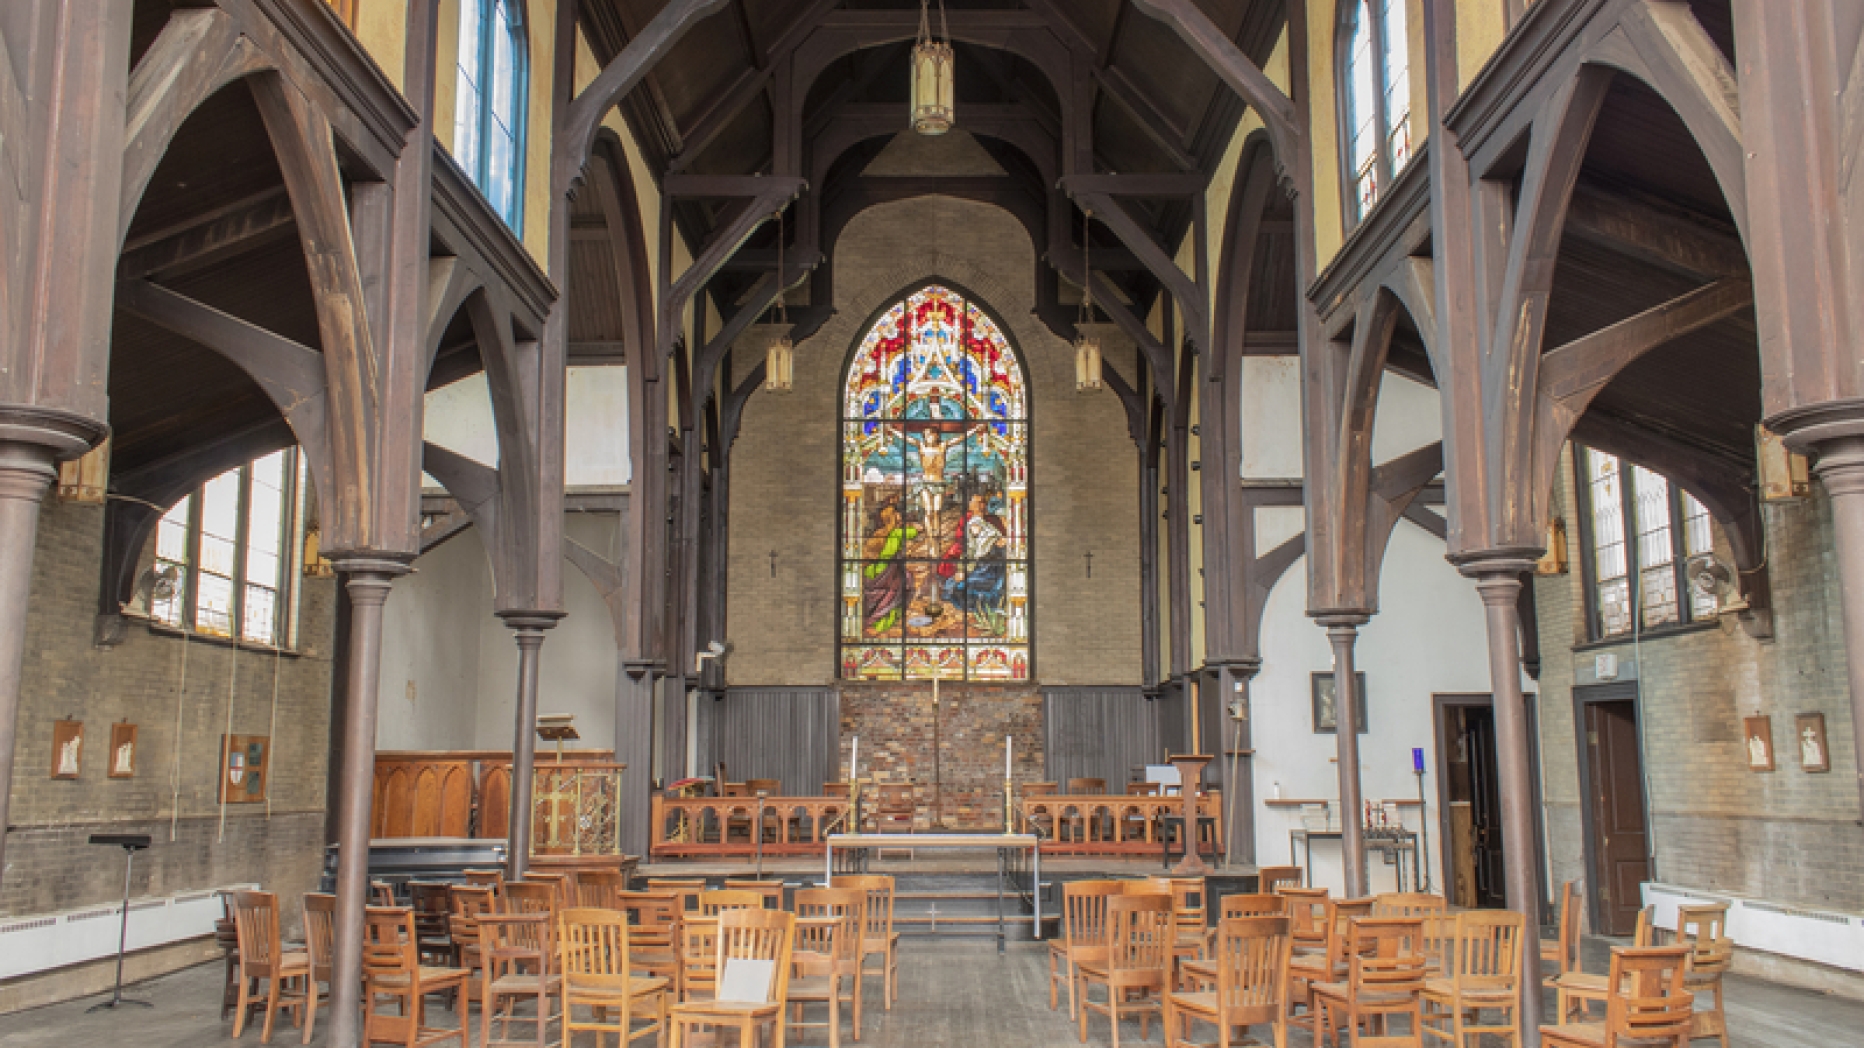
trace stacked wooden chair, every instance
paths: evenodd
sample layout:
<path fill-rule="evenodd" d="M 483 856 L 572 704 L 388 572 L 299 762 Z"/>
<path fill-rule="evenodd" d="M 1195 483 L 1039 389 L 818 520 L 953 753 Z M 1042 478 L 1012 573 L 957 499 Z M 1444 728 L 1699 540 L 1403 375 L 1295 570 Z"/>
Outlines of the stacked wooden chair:
<path fill-rule="evenodd" d="M 1613 947 L 1607 982 L 1606 1014 L 1603 1022 L 1564 1022 L 1539 1028 L 1544 1048 L 1612 1048 L 1632 1045 L 1643 1048 L 1688 1048 L 1693 1025 L 1693 995 L 1684 988 L 1688 962 L 1688 948 L 1683 946 L 1635 948 Z"/>
<path fill-rule="evenodd" d="M 426 1023 L 425 1000 L 429 994 L 463 992 L 468 974 L 460 969 L 421 965 L 412 911 L 397 907 L 370 907 L 366 910 L 363 966 L 365 983 L 363 1043 L 372 1045 L 379 1042 L 424 1047 L 451 1040 L 466 1048 L 466 1032 L 463 1018 L 458 1028 L 431 1027 Z M 383 1011 L 385 1005 L 394 1011 Z"/>
<path fill-rule="evenodd" d="M 1290 922 L 1286 916 L 1223 917 L 1217 928 L 1214 947 L 1215 985 L 1211 990 L 1171 992 L 1165 996 L 1163 1021 L 1165 1048 L 1202 1048 L 1203 1043 L 1190 1040 L 1194 1021 L 1216 1026 L 1218 1048 L 1230 1048 L 1234 1029 L 1262 1025 L 1270 1026 L 1274 1045 L 1285 1048 L 1288 1010 L 1288 965 L 1291 955 Z"/>
<path fill-rule="evenodd" d="M 1058 1009 L 1058 990 L 1063 980 L 1068 984 L 1069 1019 L 1075 1019 L 1078 1012 L 1078 964 L 1096 958 L 1105 945 L 1104 928 L 1108 899 L 1123 892 L 1125 882 L 1114 880 L 1083 880 L 1063 884 L 1062 938 L 1049 943 L 1049 986 L 1051 1011 Z"/>
<path fill-rule="evenodd" d="M 555 913 L 533 912 L 482 916 L 478 920 L 482 965 L 480 1046 L 533 1044 L 538 1048 L 554 1043 L 547 1037 L 554 1014 L 553 1004 L 561 994 L 561 976 L 557 973 L 556 924 Z M 512 1023 L 529 1023 L 534 1037 L 527 1041 L 510 1037 Z M 528 1001 L 534 1010 L 528 1021 L 517 1014 L 517 1005 Z"/>
<path fill-rule="evenodd" d="M 320 989 L 320 983 L 326 986 L 331 982 L 332 972 L 336 899 L 334 895 L 308 892 L 304 897 L 304 928 L 311 971 L 306 981 L 306 1010 L 302 1043 L 308 1044 L 313 1035 L 318 1004 L 329 999 L 328 992 Z"/>
<path fill-rule="evenodd" d="M 578 908 L 563 912 L 557 946 L 559 963 L 563 1044 L 572 1043 L 577 1032 L 594 1032 L 598 1046 L 604 1043 L 605 1034 L 615 1034 L 619 1048 L 627 1048 L 636 1039 L 652 1034 L 657 1045 L 665 1044 L 673 987 L 666 977 L 638 972 L 631 963 L 630 927 L 626 913 L 610 908 Z M 577 1008 L 587 1009 L 588 1018 L 578 1018 Z"/>
<path fill-rule="evenodd" d="M 1474 910 L 1457 914 L 1442 976 L 1425 980 L 1420 1029 L 1427 1046 L 1442 1040 L 1447 1048 L 1468 1048 L 1472 1036 L 1479 1043 L 1486 1034 L 1507 1037 L 1509 1045 L 1521 1044 L 1519 999 L 1525 959 L 1526 937 L 1524 916 L 1516 912 L 1503 910 Z"/>
<path fill-rule="evenodd" d="M 727 910 L 719 915 L 713 963 L 722 985 L 733 960 L 758 960 L 771 962 L 771 979 L 761 1001 L 685 1001 L 671 1008 L 672 1048 L 679 1048 L 689 1039 L 689 1031 L 728 1027 L 737 1031 L 738 1043 L 747 1046 L 754 1044 L 757 1031 L 771 1027 L 771 1044 L 779 1048 L 785 1043 L 785 1022 L 796 916 L 788 912 L 764 910 L 760 908 Z"/>
<path fill-rule="evenodd" d="M 236 1040 L 241 1036 L 260 983 L 265 985 L 264 1010 L 261 1043 L 269 1043 L 277 1011 L 282 1007 L 291 1012 L 298 1024 L 302 1024 L 312 969 L 308 951 L 284 951 L 280 938 L 278 902 L 274 893 L 256 891 L 237 891 L 232 896 L 238 946 L 238 970 L 239 980 L 233 1035 Z"/>
<path fill-rule="evenodd" d="M 861 996 L 862 940 L 868 895 L 859 888 L 800 889 L 795 896 L 795 936 L 792 954 L 792 977 L 788 987 L 788 1001 L 794 1014 L 787 1025 L 792 1028 L 825 1027 L 830 1048 L 840 1048 L 840 1028 L 844 1002 L 852 1014 L 854 1038 L 859 1040 L 861 1029 Z M 803 1022 L 803 1007 L 809 1004 L 824 1004 L 827 1012 L 824 1024 Z"/>
<path fill-rule="evenodd" d="M 1683 987 L 1698 998 L 1713 994 L 1713 1005 L 1694 1011 L 1691 1039 L 1717 1037 L 1722 1048 L 1729 1047 L 1723 996 L 1723 976 L 1732 966 L 1733 942 L 1726 932 L 1727 903 L 1680 906 L 1677 927 L 1679 941 L 1689 948 Z"/>
<path fill-rule="evenodd" d="M 1349 1036 L 1354 1048 L 1376 1045 L 1416 1046 L 1420 1043 L 1421 1000 L 1426 974 L 1422 920 L 1414 917 L 1365 917 L 1352 919 L 1347 935 L 1348 975 L 1346 981 L 1312 984 L 1309 989 L 1318 1011 L 1316 1045 L 1340 1035 L 1339 1045 Z M 1406 1034 L 1392 1034 L 1389 1024 L 1396 1016 L 1407 1019 Z"/>
<path fill-rule="evenodd" d="M 1177 935 L 1169 894 L 1148 893 L 1115 895 L 1107 899 L 1104 932 L 1104 948 L 1100 956 L 1074 964 L 1080 991 L 1077 1013 L 1080 1040 L 1085 1044 L 1089 1011 L 1106 1014 L 1111 1022 L 1113 1047 L 1119 1048 L 1122 1012 L 1140 1014 L 1142 1037 L 1148 1036 L 1149 1020 L 1154 1013 L 1162 1016 L 1163 1001 L 1168 990 Z M 1089 990 L 1097 983 L 1106 990 L 1106 1002 L 1094 1002 Z"/>
<path fill-rule="evenodd" d="M 862 917 L 861 972 L 856 984 L 857 999 L 867 972 L 869 959 L 881 958 L 884 1009 L 890 1010 L 898 993 L 898 946 L 900 937 L 894 926 L 895 881 L 891 875 L 838 875 L 831 879 L 832 887 L 858 889 L 865 894 L 865 907 Z"/>

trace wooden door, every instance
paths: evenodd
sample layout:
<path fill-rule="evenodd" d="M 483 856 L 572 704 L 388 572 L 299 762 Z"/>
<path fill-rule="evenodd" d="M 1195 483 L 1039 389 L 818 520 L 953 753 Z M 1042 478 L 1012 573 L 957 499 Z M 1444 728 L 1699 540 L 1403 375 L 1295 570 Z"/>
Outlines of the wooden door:
<path fill-rule="evenodd" d="M 1594 915 L 1604 935 L 1632 935 L 1641 901 L 1640 885 L 1649 879 L 1650 865 L 1635 704 L 1629 700 L 1592 702 L 1584 706 L 1592 823 L 1591 878 L 1595 891 Z"/>
<path fill-rule="evenodd" d="M 1475 881 L 1476 906 L 1500 909 L 1507 906 L 1498 762 L 1493 709 L 1486 707 L 1465 710 L 1465 735 L 1470 777 L 1470 815 Z"/>

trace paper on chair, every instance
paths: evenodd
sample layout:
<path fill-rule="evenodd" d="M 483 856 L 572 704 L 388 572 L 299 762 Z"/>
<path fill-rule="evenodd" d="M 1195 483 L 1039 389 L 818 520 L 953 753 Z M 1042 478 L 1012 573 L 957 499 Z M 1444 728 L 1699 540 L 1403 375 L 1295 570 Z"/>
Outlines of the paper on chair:
<path fill-rule="evenodd" d="M 761 1004 L 769 1002 L 776 962 L 766 959 L 727 958 L 714 999 L 721 1002 Z"/>

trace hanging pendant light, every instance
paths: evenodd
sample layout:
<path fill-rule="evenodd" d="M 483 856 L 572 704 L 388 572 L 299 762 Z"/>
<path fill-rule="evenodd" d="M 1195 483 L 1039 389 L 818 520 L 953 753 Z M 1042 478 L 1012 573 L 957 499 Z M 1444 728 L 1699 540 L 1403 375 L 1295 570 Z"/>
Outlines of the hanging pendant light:
<path fill-rule="evenodd" d="M 954 126 L 954 55 L 942 0 L 940 0 L 941 24 L 945 38 L 942 42 L 933 38 L 929 20 L 929 0 L 922 0 L 921 25 L 912 57 L 911 110 L 912 127 L 919 134 L 933 136 L 946 134 Z"/>
<path fill-rule="evenodd" d="M 780 209 L 776 215 L 778 223 L 777 266 L 776 270 L 778 325 L 783 332 L 771 341 L 767 350 L 765 390 L 775 393 L 787 393 L 793 390 L 793 342 L 787 335 L 788 328 L 785 296 L 784 243 L 784 212 Z"/>
<path fill-rule="evenodd" d="M 1076 359 L 1077 392 L 1085 393 L 1099 391 L 1103 387 L 1101 347 L 1098 339 L 1088 331 L 1087 325 L 1092 321 L 1092 283 L 1090 227 L 1092 212 L 1088 209 L 1084 213 L 1083 232 L 1084 266 L 1083 299 L 1077 326 L 1078 335 L 1075 341 Z"/>

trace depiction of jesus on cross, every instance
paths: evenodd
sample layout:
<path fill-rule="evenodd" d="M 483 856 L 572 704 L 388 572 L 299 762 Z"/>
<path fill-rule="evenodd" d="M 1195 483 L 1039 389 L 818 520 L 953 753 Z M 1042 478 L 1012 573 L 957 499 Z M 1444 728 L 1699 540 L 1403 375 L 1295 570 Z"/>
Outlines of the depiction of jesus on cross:
<path fill-rule="evenodd" d="M 937 429 L 929 427 L 921 431 L 918 444 L 922 476 L 919 492 L 921 503 L 924 508 L 928 525 L 935 521 L 942 507 L 945 467 L 945 462 L 951 448 L 965 439 L 961 433 L 941 442 Z"/>

